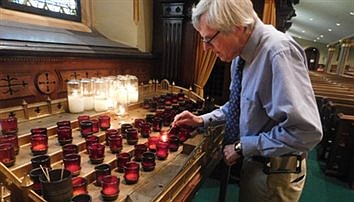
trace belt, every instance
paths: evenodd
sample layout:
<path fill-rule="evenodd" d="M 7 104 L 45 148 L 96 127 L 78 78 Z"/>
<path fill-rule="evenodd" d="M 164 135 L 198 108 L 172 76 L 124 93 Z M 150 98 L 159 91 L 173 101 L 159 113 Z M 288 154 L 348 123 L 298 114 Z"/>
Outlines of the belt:
<path fill-rule="evenodd" d="M 253 158 L 251 159 L 258 162 L 265 163 L 269 162 L 273 157 L 265 157 L 257 155 L 250 157 Z M 307 154 L 305 153 L 300 154 L 302 155 L 297 155 L 293 154 L 280 156 L 281 157 L 296 156 L 298 156 L 300 161 L 301 160 L 302 160 L 306 158 L 307 156 Z M 274 158 L 276 158 L 275 156 Z"/>
<path fill-rule="evenodd" d="M 284 155 L 277 157 L 270 157 L 256 156 L 252 156 L 252 160 L 263 163 L 264 167 L 263 171 L 264 170 L 265 174 L 280 173 L 300 173 L 301 171 L 301 164 L 302 160 L 306 158 L 306 153 L 302 153 L 301 155 L 289 154 L 291 155 Z"/>

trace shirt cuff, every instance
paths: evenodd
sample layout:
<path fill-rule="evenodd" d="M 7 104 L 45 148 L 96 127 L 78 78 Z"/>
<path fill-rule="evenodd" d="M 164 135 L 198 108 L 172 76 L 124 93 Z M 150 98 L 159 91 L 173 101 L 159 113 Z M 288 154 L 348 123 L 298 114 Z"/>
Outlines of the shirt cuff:
<path fill-rule="evenodd" d="M 258 142 L 259 137 L 257 136 L 242 136 L 240 140 L 242 146 L 242 150 L 243 156 L 248 157 L 250 157 L 256 155 L 260 155 L 260 153 L 257 148 Z"/>
<path fill-rule="evenodd" d="M 206 128 L 210 125 L 210 120 L 212 120 L 213 115 L 210 113 L 205 114 L 201 115 L 201 117 L 203 120 L 203 127 Z"/>

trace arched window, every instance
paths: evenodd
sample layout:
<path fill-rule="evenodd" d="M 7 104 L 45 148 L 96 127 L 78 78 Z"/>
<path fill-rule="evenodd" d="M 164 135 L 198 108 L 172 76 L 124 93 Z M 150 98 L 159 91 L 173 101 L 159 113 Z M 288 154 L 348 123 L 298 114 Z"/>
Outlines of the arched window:
<path fill-rule="evenodd" d="M 0 0 L 1 7 L 9 9 L 21 11 L 57 18 L 68 20 L 81 22 L 81 11 L 80 0 Z"/>

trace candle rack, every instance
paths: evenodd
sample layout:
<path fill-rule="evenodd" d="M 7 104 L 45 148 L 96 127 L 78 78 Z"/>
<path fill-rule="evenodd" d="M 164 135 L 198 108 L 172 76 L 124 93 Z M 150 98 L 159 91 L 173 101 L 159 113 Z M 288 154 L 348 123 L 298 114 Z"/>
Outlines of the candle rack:
<path fill-rule="evenodd" d="M 50 161 L 52 169 L 61 169 L 63 165 L 63 156 L 62 147 L 59 145 L 57 137 L 57 122 L 69 119 L 72 130 L 72 144 L 76 145 L 81 158 L 81 169 L 78 176 L 86 179 L 88 184 L 87 189 L 88 194 L 92 197 L 92 201 L 102 201 L 101 192 L 101 187 L 95 186 L 95 167 L 98 164 L 92 164 L 86 151 L 85 139 L 81 136 L 77 117 L 80 115 L 90 115 L 90 120 L 95 119 L 103 115 L 108 115 L 111 119 L 111 128 L 116 129 L 121 133 L 120 129 L 122 125 L 127 123 L 134 124 L 134 119 L 145 119 L 147 114 L 157 114 L 143 108 L 143 102 L 144 98 L 154 99 L 153 97 L 170 93 L 176 94 L 180 92 L 184 93 L 186 99 L 194 101 L 203 100 L 199 96 L 187 89 L 175 85 L 171 86 L 166 79 L 160 82 L 151 82 L 145 85 L 139 85 L 139 102 L 128 105 L 128 114 L 123 117 L 119 116 L 111 111 L 98 112 L 88 111 L 78 114 L 67 113 L 63 111 L 59 113 L 49 113 L 45 116 L 41 116 L 37 118 L 23 116 L 17 117 L 19 121 L 18 126 L 18 139 L 20 147 L 19 153 L 16 157 L 16 161 L 13 166 L 7 167 L 0 163 L 0 178 L 2 194 L 5 201 L 44 201 L 43 197 L 34 191 L 34 185 L 29 174 L 32 168 L 30 159 L 33 157 L 30 151 L 30 129 L 36 127 L 43 128 L 47 128 L 48 142 L 48 148 L 47 155 L 50 156 Z M 192 183 L 197 187 L 203 173 L 207 173 L 206 170 L 211 170 L 210 166 L 218 160 L 212 160 L 217 153 L 219 157 L 220 150 L 215 149 L 221 142 L 222 131 L 218 130 L 214 130 L 215 135 L 207 137 L 201 135 L 194 135 L 182 144 L 176 151 L 170 152 L 165 160 L 156 160 L 154 169 L 149 171 L 144 171 L 140 162 L 136 162 L 140 165 L 139 179 L 137 183 L 132 185 L 125 184 L 123 173 L 117 171 L 117 153 L 112 153 L 107 145 L 105 145 L 105 154 L 103 163 L 111 166 L 112 170 L 111 174 L 120 178 L 119 193 L 116 201 L 124 201 L 128 199 L 132 201 L 165 201 L 170 200 L 179 201 L 193 192 L 186 185 Z M 129 145 L 124 137 L 121 153 L 125 152 L 130 153 L 134 163 L 134 145 Z M 106 140 L 106 132 L 100 129 L 95 135 L 99 137 L 99 142 L 104 145 Z M 142 137 L 139 131 L 138 144 L 147 144 L 148 138 Z M 0 115 L 4 116 L 11 112 L 11 109 L 1 109 Z M 157 136 L 160 132 L 151 132 L 150 136 Z M 168 130 L 169 126 L 162 126 L 162 130 Z M 50 103 L 55 103 L 62 102 L 55 100 Z M 62 104 L 67 108 L 67 103 Z M 193 132 L 196 134 L 200 132 Z"/>

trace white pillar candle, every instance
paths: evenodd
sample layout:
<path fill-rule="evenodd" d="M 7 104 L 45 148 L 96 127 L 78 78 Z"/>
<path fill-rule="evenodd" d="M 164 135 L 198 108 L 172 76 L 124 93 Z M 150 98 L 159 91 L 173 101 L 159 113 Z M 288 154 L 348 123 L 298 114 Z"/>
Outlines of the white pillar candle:
<path fill-rule="evenodd" d="M 84 106 L 84 110 L 93 110 L 94 108 L 94 100 L 93 96 L 83 96 Z"/>
<path fill-rule="evenodd" d="M 69 95 L 68 98 L 69 111 L 72 113 L 79 113 L 84 111 L 84 106 L 82 102 L 82 96 L 76 95 Z"/>
<path fill-rule="evenodd" d="M 94 107 L 95 111 L 99 112 L 102 111 L 106 111 L 108 108 L 107 99 L 97 98 L 95 98 L 94 103 Z"/>

